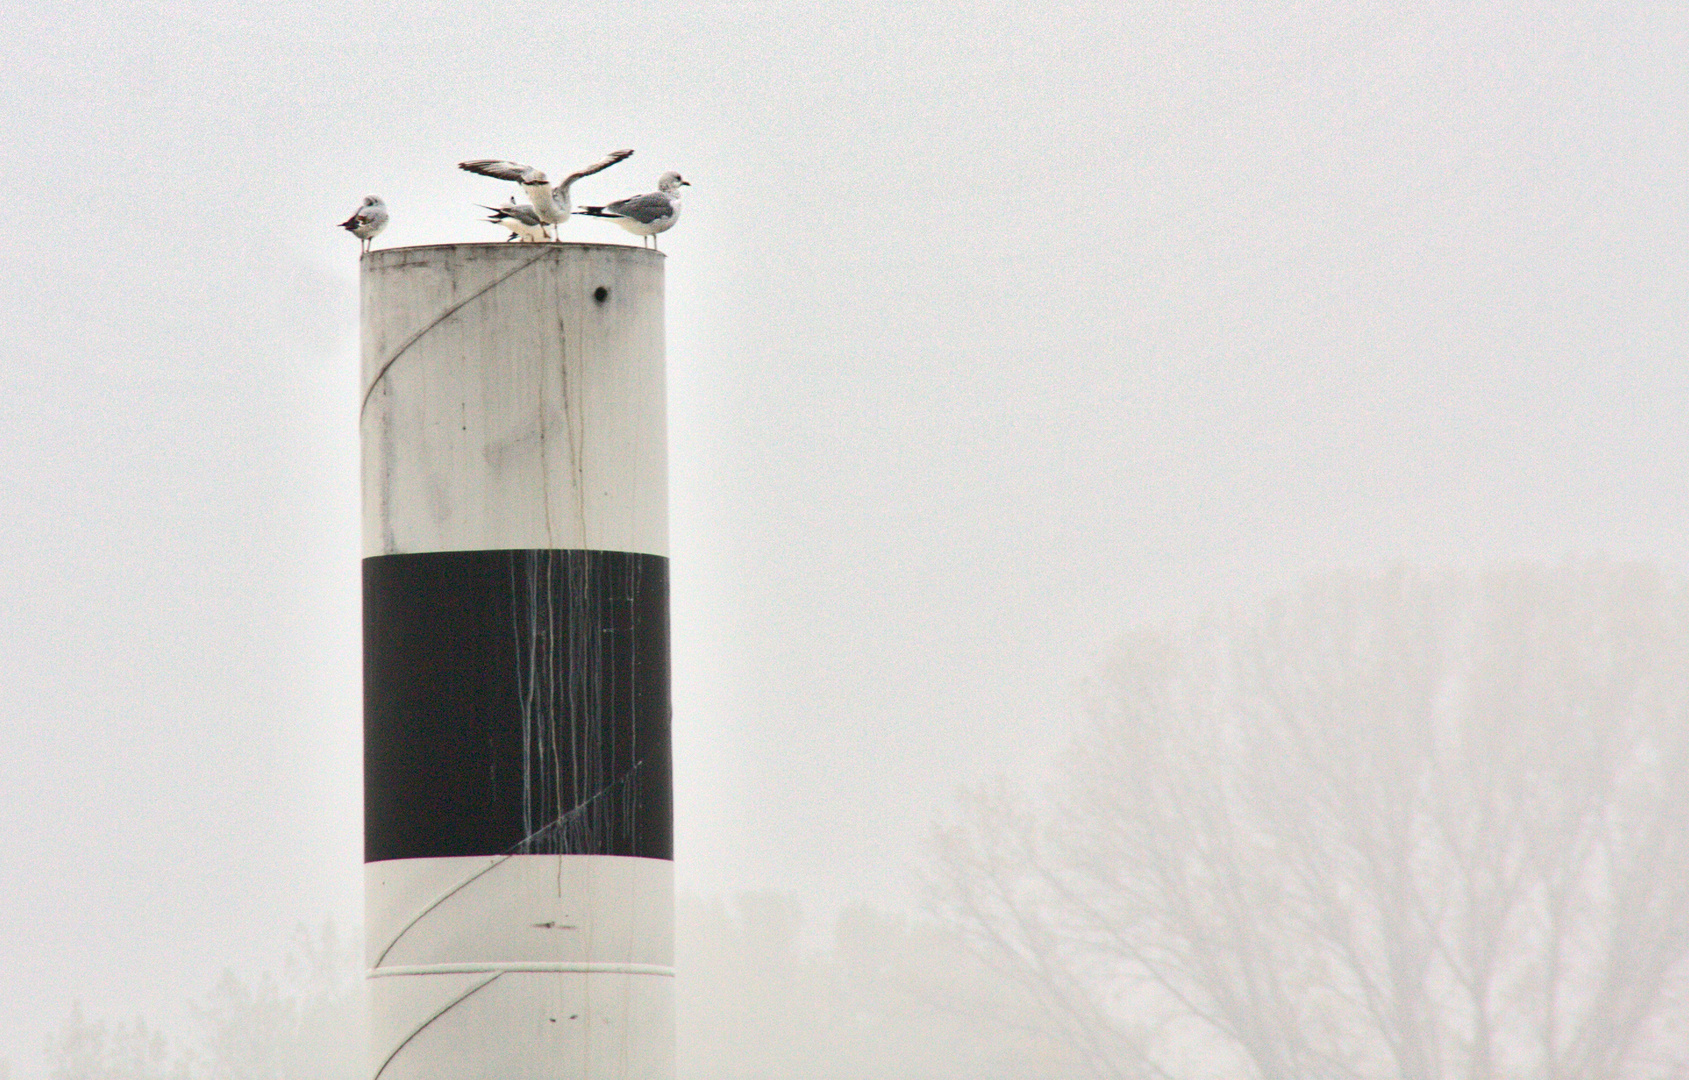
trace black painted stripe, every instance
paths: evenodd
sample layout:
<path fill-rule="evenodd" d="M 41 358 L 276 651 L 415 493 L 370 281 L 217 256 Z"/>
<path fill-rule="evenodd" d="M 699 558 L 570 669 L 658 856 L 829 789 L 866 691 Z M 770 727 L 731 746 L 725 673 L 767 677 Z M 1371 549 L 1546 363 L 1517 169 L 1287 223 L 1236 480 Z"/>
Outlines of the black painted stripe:
<path fill-rule="evenodd" d="M 498 550 L 377 556 L 364 560 L 365 860 L 515 853 L 620 855 L 672 859 L 672 832 L 667 559 L 624 551 Z"/>

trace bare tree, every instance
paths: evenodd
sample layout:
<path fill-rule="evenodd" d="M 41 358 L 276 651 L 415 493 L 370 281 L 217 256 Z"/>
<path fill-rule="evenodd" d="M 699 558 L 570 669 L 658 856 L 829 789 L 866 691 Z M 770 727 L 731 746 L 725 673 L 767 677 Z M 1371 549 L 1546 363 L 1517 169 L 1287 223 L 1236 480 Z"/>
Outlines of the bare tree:
<path fill-rule="evenodd" d="M 1030 800 L 1002 787 L 976 792 L 939 839 L 934 885 L 940 908 L 994 964 L 1038 997 L 1049 1020 L 1085 1053 L 1094 1076 L 1603 1080 L 1684 1075 L 1685 946 L 1689 944 L 1689 598 L 1682 584 L 1640 567 L 1596 563 L 1562 568 L 1322 579 L 1290 598 L 1132 637 L 1099 683 L 1085 724 L 1046 799 Z"/>

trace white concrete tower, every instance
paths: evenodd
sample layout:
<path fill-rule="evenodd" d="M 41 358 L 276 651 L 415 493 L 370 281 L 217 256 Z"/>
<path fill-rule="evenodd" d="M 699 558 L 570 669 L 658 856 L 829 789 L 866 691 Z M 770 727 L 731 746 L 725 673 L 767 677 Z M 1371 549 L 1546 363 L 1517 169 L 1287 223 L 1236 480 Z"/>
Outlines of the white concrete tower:
<path fill-rule="evenodd" d="M 467 244 L 376 250 L 362 259 L 366 919 L 372 1080 L 667 1080 L 673 1077 L 673 945 L 663 255 L 629 246 Z"/>

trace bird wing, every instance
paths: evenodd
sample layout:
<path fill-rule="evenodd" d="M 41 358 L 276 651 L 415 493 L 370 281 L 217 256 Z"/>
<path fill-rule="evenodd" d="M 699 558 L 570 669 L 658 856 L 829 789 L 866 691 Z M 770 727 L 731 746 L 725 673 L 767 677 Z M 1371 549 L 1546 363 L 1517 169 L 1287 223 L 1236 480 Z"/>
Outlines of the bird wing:
<path fill-rule="evenodd" d="M 507 217 L 527 225 L 536 227 L 542 224 L 541 220 L 530 206 L 514 202 L 498 207 L 482 206 L 493 212 L 494 217 L 489 220 L 496 220 L 502 217 Z"/>
<path fill-rule="evenodd" d="M 644 224 L 649 224 L 673 214 L 673 204 L 669 195 L 659 192 L 630 197 L 607 204 L 603 209 L 610 214 L 629 218 Z"/>
<path fill-rule="evenodd" d="M 634 151 L 630 148 L 611 152 L 599 161 L 566 177 L 559 187 L 566 189 L 575 181 L 603 170 L 633 155 Z"/>
<path fill-rule="evenodd" d="M 472 160 L 459 163 L 458 168 L 480 175 L 523 183 L 546 183 L 545 174 L 540 170 L 514 162 L 502 160 Z"/>

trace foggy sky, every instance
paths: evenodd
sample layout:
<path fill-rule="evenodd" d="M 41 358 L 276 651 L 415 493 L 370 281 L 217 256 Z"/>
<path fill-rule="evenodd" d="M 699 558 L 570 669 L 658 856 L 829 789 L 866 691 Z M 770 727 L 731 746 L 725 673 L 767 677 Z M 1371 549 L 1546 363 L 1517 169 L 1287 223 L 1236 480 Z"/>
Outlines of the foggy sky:
<path fill-rule="evenodd" d="M 1064 730 L 1075 692 L 1116 635 L 1148 616 L 1277 589 L 1321 568 L 1612 555 L 1689 565 L 1686 171 L 1689 166 L 1689 13 L 1669 4 L 1178 4 L 683 3 L 546 5 L 426 2 L 352 6 L 191 2 L 165 11 L 45 2 L 8 13 L 0 94 L 5 423 L 0 424 L 0 970 L 0 1053 L 19 1080 L 39 1075 L 41 1040 L 79 996 L 91 1012 L 164 1018 L 221 971 L 273 962 L 297 921 L 360 921 L 356 241 L 333 226 L 373 192 L 394 212 L 377 246 L 500 239 L 475 207 L 512 189 L 453 169 L 465 157 L 510 157 L 562 174 L 622 145 L 637 156 L 577 188 L 581 203 L 647 190 L 670 167 L 691 180 L 682 222 L 662 239 L 668 277 L 678 881 L 702 896 L 763 887 L 794 891 L 820 922 L 849 899 L 906 908 L 923 835 L 962 781 L 1036 766 Z M 610 226 L 580 221 L 564 238 L 635 242 Z"/>

